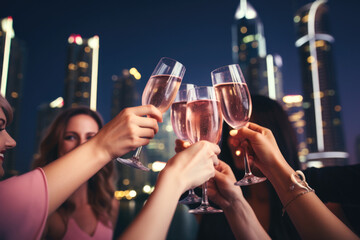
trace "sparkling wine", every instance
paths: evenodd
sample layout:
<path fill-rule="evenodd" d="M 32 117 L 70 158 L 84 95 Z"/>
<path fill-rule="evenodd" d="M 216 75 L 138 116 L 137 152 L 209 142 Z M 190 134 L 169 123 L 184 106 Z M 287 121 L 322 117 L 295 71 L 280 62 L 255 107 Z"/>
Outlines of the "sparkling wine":
<path fill-rule="evenodd" d="M 166 112 L 174 100 L 180 86 L 182 78 L 170 75 L 154 75 L 149 79 L 143 92 L 142 99 L 142 105 L 152 104 L 159 109 L 162 113 Z"/>
<path fill-rule="evenodd" d="M 172 104 L 171 109 L 171 120 L 173 128 L 174 131 L 178 138 L 185 141 L 186 140 L 188 140 L 187 132 L 186 127 L 186 101 L 180 101 L 182 102 L 177 102 Z"/>
<path fill-rule="evenodd" d="M 221 107 L 224 118 L 227 123 L 233 128 L 238 129 L 243 126 L 247 123 L 250 117 L 251 113 L 251 100 L 247 85 L 244 83 L 236 83 L 230 82 L 232 83 L 226 83 L 216 84 L 214 87 L 217 97 L 221 103 Z"/>
<path fill-rule="evenodd" d="M 192 142 L 196 142 L 202 140 L 206 140 L 214 143 L 218 143 L 221 137 L 222 129 L 222 121 L 223 123 L 222 114 L 220 108 L 220 102 L 213 100 L 195 100 L 187 103 L 187 111 L 186 115 L 187 120 L 186 125 L 187 123 L 188 136 Z"/>

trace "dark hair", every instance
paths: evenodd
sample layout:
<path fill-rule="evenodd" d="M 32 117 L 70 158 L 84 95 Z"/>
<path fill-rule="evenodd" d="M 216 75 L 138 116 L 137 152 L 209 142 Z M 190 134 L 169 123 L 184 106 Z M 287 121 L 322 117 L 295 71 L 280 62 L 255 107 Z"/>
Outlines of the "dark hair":
<path fill-rule="evenodd" d="M 5 115 L 7 120 L 6 124 L 8 125 L 12 122 L 13 118 L 13 110 L 8 101 L 0 94 L 0 106 L 3 111 Z"/>
<path fill-rule="evenodd" d="M 265 96 L 253 95 L 252 97 L 253 109 L 250 121 L 270 129 L 274 135 L 280 150 L 286 160 L 293 169 L 299 169 L 300 165 L 298 156 L 296 135 L 295 130 L 292 126 L 287 114 L 280 103 Z M 287 215 L 283 217 L 281 216 L 282 206 L 281 201 L 269 181 L 267 181 L 267 187 L 269 191 L 270 217 L 269 235 L 272 237 L 279 236 L 283 236 L 287 238 L 294 239 L 297 234 L 295 229 Z M 223 128 L 222 139 L 220 145 L 221 151 L 219 158 L 227 163 L 233 171 L 237 180 L 241 179 L 244 175 L 244 171 L 237 168 L 234 163 L 230 148 L 228 144 L 229 132 L 232 129 L 224 122 Z M 245 197 L 248 195 L 248 188 L 242 188 Z"/>
<path fill-rule="evenodd" d="M 92 117 L 96 122 L 100 130 L 104 124 L 101 116 L 97 112 L 93 111 L 87 107 L 81 106 L 80 107 L 70 108 L 62 111 L 56 118 L 48 129 L 47 132 L 40 145 L 39 152 L 33 163 L 33 168 L 42 167 L 59 158 L 59 143 L 64 135 L 67 124 L 72 117 L 79 115 L 86 115 Z M 112 178 L 114 175 L 114 163 L 111 161 L 94 175 L 93 177 L 88 180 L 88 200 L 96 217 L 101 220 L 102 220 L 111 216 L 113 193 L 114 195 L 114 185 Z M 71 201 L 66 200 L 57 211 L 66 219 L 67 215 L 74 211 L 75 207 Z M 104 221 L 105 225 L 109 222 Z M 108 216 L 104 216 L 105 213 Z"/>
<path fill-rule="evenodd" d="M 299 169 L 300 165 L 298 155 L 296 134 L 294 129 L 290 122 L 287 114 L 280 103 L 265 96 L 257 95 L 252 95 L 252 113 L 250 121 L 270 129 L 274 135 L 280 150 L 286 160 L 293 169 Z M 233 170 L 237 178 L 238 177 L 242 177 L 243 172 L 236 169 L 232 159 L 232 155 L 227 141 L 229 137 L 229 131 L 232 129 L 224 122 L 222 137 L 222 140 L 220 146 L 222 150 L 220 154 L 220 159 L 223 159 Z"/>

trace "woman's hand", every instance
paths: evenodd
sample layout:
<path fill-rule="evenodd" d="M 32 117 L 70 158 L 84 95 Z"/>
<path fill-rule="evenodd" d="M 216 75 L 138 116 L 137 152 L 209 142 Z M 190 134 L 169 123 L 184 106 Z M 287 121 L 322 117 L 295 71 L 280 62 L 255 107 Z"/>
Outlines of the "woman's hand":
<path fill-rule="evenodd" d="M 243 139 L 247 139 L 250 143 L 250 149 L 248 149 L 249 158 L 254 161 L 255 164 L 265 175 L 274 163 L 279 163 L 280 165 L 284 164 L 287 165 L 286 161 L 282 155 L 279 149 L 275 139 L 270 129 L 265 128 L 253 123 L 248 123 L 248 125 L 238 130 L 238 136 Z M 243 144 L 247 144 L 245 140 Z"/>
<path fill-rule="evenodd" d="M 223 161 L 219 160 L 219 164 L 214 168 L 216 168 L 215 177 L 208 182 L 208 195 L 211 200 L 218 205 L 224 210 L 231 207 L 235 202 L 243 199 L 244 198 L 240 187 L 234 185 L 236 179 L 230 167 Z"/>
<path fill-rule="evenodd" d="M 215 170 L 214 165 L 217 165 L 219 160 L 218 160 L 217 156 L 220 152 L 220 148 L 215 144 L 205 141 L 199 141 L 186 149 L 177 154 L 172 158 L 168 161 L 166 166 L 160 174 L 159 178 L 161 178 L 165 175 L 177 180 L 177 186 L 181 189 L 181 193 L 189 189 L 196 187 L 200 185 L 211 178 L 215 175 Z"/>
<path fill-rule="evenodd" d="M 99 151 L 105 154 L 108 159 L 112 159 L 116 157 L 121 156 L 132 150 L 134 150 L 138 147 L 148 144 L 149 142 L 159 130 L 158 122 L 162 122 L 162 114 L 158 109 L 151 105 L 145 105 L 147 106 L 142 106 L 127 108 L 121 111 L 117 116 L 104 126 L 92 140 L 96 141 L 95 146 L 99 148 Z"/>

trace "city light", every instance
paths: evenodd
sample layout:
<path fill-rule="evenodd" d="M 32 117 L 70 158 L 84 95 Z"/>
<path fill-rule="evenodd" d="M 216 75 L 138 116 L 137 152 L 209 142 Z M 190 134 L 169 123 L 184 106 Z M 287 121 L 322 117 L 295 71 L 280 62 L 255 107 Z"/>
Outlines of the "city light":
<path fill-rule="evenodd" d="M 114 197 L 118 200 L 120 200 L 124 198 L 128 200 L 131 200 L 137 196 L 137 192 L 136 191 L 131 189 L 132 190 L 123 190 L 125 191 L 119 190 L 114 192 Z"/>
<path fill-rule="evenodd" d="M 140 80 L 141 79 L 141 75 L 136 68 L 134 68 L 134 67 L 130 69 L 129 72 L 132 76 L 133 75 L 136 80 Z"/>
<path fill-rule="evenodd" d="M 7 81 L 8 75 L 8 71 L 10 55 L 11 43 L 11 39 L 15 36 L 13 26 L 13 21 L 12 17 L 9 16 L 9 17 L 2 20 L 1 23 L 2 30 L 6 33 L 5 40 L 4 48 L 3 61 L 2 71 L 1 82 L 0 91 L 1 89 L 1 93 L 5 98 L 6 96 Z"/>
<path fill-rule="evenodd" d="M 92 58 L 91 80 L 91 84 L 90 101 L 90 109 L 96 111 L 97 105 L 97 90 L 98 76 L 98 72 L 99 52 L 99 38 L 96 34 L 95 36 L 89 39 L 88 41 L 88 45 L 93 49 Z"/>
<path fill-rule="evenodd" d="M 284 103 L 288 104 L 299 103 L 303 101 L 303 97 L 300 95 L 287 95 L 282 98 L 284 99 L 282 99 Z"/>
<path fill-rule="evenodd" d="M 62 97 L 58 97 L 58 98 L 52 101 L 49 105 L 51 108 L 62 108 L 64 104 L 64 101 Z"/>
<path fill-rule="evenodd" d="M 238 130 L 233 129 L 229 131 L 230 136 L 232 136 L 233 137 L 237 135 L 238 131 Z"/>
<path fill-rule="evenodd" d="M 156 172 L 160 172 L 166 165 L 166 162 L 155 161 L 152 165 L 152 171 Z"/>
<path fill-rule="evenodd" d="M 151 191 L 152 189 L 150 185 L 149 185 L 145 185 L 143 188 L 143 192 L 149 194 L 153 191 Z"/>

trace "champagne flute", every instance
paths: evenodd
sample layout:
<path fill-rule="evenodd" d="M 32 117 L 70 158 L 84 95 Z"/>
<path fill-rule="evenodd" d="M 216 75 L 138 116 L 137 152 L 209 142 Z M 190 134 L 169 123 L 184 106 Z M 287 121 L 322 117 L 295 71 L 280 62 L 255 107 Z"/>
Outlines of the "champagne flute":
<path fill-rule="evenodd" d="M 149 79 L 146 85 L 142 95 L 142 105 L 146 105 L 151 104 L 157 108 L 163 113 L 167 111 L 175 98 L 179 88 L 186 69 L 181 63 L 171 58 L 164 57 L 160 59 L 160 60 Z M 119 158 L 121 157 L 115 158 L 119 162 L 132 167 L 146 171 L 149 171 L 150 169 L 144 166 L 140 161 L 141 146 L 137 150 L 134 156 L 129 159 Z"/>
<path fill-rule="evenodd" d="M 190 141 L 189 140 L 187 133 L 186 124 L 186 112 L 187 94 L 188 90 L 195 87 L 195 85 L 193 84 L 182 84 L 171 107 L 171 120 L 174 132 L 180 140 L 186 141 Z M 194 189 L 190 189 L 187 196 L 183 199 L 179 201 L 179 203 L 184 204 L 190 204 L 197 203 L 201 201 L 200 197 L 196 195 Z"/>
<path fill-rule="evenodd" d="M 217 144 L 221 138 L 223 119 L 220 107 L 220 102 L 216 98 L 214 88 L 209 86 L 202 86 L 189 89 L 188 94 L 188 98 L 186 110 L 186 124 L 188 136 L 191 142 L 194 143 L 202 140 L 206 140 Z M 201 205 L 195 209 L 189 210 L 190 213 L 218 213 L 223 211 L 221 209 L 217 209 L 211 206 L 208 201 L 207 190 L 207 181 L 202 186 L 202 198 Z"/>
<path fill-rule="evenodd" d="M 219 68 L 211 72 L 211 76 L 217 99 L 221 102 L 221 108 L 225 120 L 232 128 L 237 130 L 246 125 L 250 118 L 252 107 L 250 94 L 246 83 L 240 68 L 239 64 L 234 64 Z M 248 157 L 246 149 L 244 149 L 244 160 L 245 174 L 243 178 L 235 183 L 235 185 L 244 186 L 262 182 L 267 179 L 264 177 L 258 177 L 252 174 L 248 160 Z"/>

